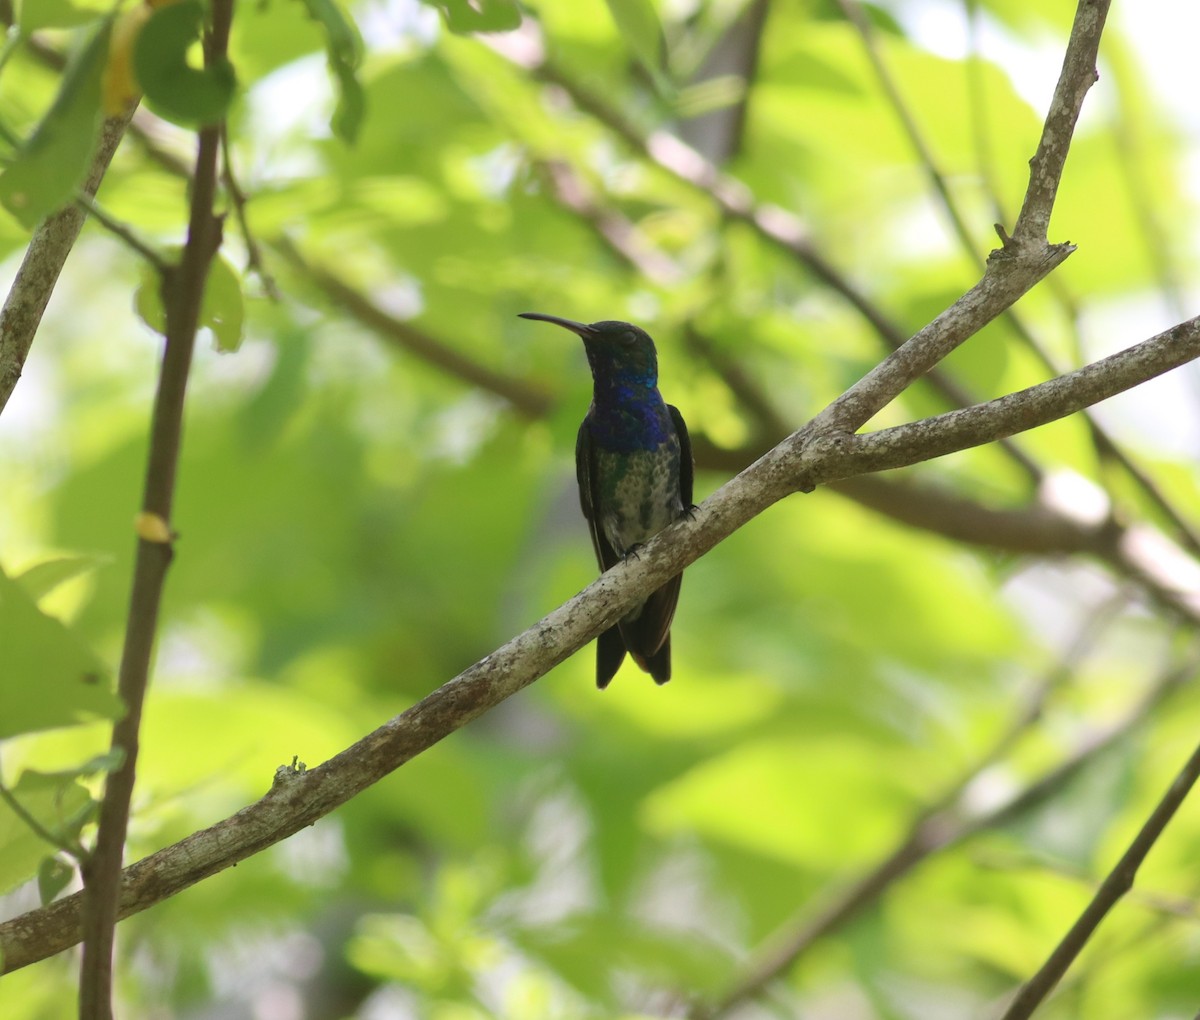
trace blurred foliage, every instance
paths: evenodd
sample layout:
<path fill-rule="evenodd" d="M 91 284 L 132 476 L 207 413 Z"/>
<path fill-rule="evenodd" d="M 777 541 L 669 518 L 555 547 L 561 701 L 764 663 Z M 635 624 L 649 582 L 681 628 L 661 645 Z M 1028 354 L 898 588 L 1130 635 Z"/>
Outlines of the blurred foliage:
<path fill-rule="evenodd" d="M 659 341 L 663 391 L 711 448 L 744 458 L 769 436 L 722 364 L 734 364 L 780 420 L 797 426 L 878 360 L 884 349 L 867 323 L 810 271 L 620 137 L 675 131 L 705 151 L 714 131 L 738 133 L 728 170 L 759 199 L 803 216 L 815 247 L 906 333 L 921 326 L 973 282 L 998 220 L 1012 226 L 1043 115 L 1022 67 L 1053 80 L 1074 5 L 889 3 L 869 8 L 876 44 L 972 233 L 970 252 L 957 242 L 853 26 L 832 1 L 773 2 L 746 79 L 710 58 L 751 14 L 745 1 L 450 2 L 274 0 L 237 5 L 230 56 L 237 83 L 227 133 L 254 243 L 282 296 L 273 300 L 232 211 L 191 383 L 174 525 L 179 531 L 144 724 L 130 851 L 133 859 L 217 821 L 266 791 L 278 764 L 323 761 L 561 603 L 595 575 L 574 489 L 572 450 L 591 385 L 579 346 L 515 318 L 521 310 L 641 321 Z M 967 787 L 964 803 L 983 812 L 1075 752 L 1096 728 L 1121 721 L 1185 642 L 1177 622 L 1095 563 L 1027 560 L 909 530 L 826 490 L 774 507 L 687 571 L 675 633 L 676 680 L 660 690 L 629 666 L 603 695 L 593 690 L 590 649 L 308 830 L 121 925 L 120 993 L 131 1016 L 545 1018 L 681 1015 L 686 1002 L 719 999 L 779 927 L 813 915 L 903 840 L 922 811 L 971 772 L 1049 676 L 1044 712 Z M 92 222 L 68 264 L 0 431 L 0 752 L 5 786 L 58 839 L 84 838 L 115 705 L 103 684 L 119 662 L 158 341 L 156 290 L 138 255 Z M 1143 819 L 1194 742 L 1200 699 L 1187 686 L 1039 804 L 934 855 L 807 952 L 779 986 L 735 1015 L 876 1018 L 984 1015 L 1040 964 Z M 1196 205 L 1184 168 L 1190 139 L 1115 15 L 1051 227 L 1080 251 L 1018 310 L 1027 328 L 1059 363 L 1078 363 L 1168 326 L 1196 267 Z M 1200 816 L 1189 804 L 1150 859 L 1135 894 L 1117 909 L 1042 1015 L 1108 1020 L 1191 1016 L 1200 1002 Z M 25 29 L 0 73 L 6 161 L 50 143 L 78 151 L 82 85 L 45 62 L 45 50 L 90 54 L 108 4 L 28 0 L 16 7 Z M 121 149 L 99 196 L 104 209 L 170 257 L 185 233 L 189 133 L 147 116 Z M 1184 514 L 1196 519 L 1196 390 L 1169 378 L 1112 403 L 1102 417 Z M 390 342 L 322 289 L 305 260 L 471 361 L 550 393 L 553 410 L 533 417 Z M 1079 511 L 1105 485 L 1126 519 L 1167 526 L 1140 488 L 1115 476 L 1077 418 L 1020 439 L 1047 474 L 1071 478 Z M 1009 318 L 992 325 L 948 360 L 945 372 L 979 400 L 1039 381 L 1047 374 Z M 0 882 L 7 917 L 55 891 L 64 857 L 0 805 Z M 1026 506 L 1033 484 L 1009 457 L 987 448 L 921 467 L 912 477 L 994 506 Z M 9 1020 L 69 1015 L 73 963 L 62 957 L 0 979 Z M 945 409 L 943 396 L 922 384 L 878 418 L 886 424 Z M 606 219 L 621 221 L 660 271 L 633 264 L 602 236 Z M 9 276 L 29 236 L 11 202 L 0 235 Z M 982 50 L 949 54 L 929 25 L 940 18 Z M 539 39 L 549 64 L 536 74 L 516 59 Z M 197 85 L 220 107 L 233 76 Z M 594 211 L 555 188 L 563 169 Z M 699 497 L 726 480 L 701 464 Z M 53 188 L 74 187 L 78 169 L 59 165 Z M 1066 651 L 1097 617 L 1080 655 Z M 699 330 L 713 356 L 683 339 Z"/>

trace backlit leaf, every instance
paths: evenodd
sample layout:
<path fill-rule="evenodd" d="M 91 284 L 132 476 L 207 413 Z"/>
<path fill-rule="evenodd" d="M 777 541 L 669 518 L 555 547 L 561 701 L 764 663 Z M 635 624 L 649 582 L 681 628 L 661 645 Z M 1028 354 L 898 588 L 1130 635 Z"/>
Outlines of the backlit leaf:
<path fill-rule="evenodd" d="M 193 67 L 189 61 L 189 50 L 199 41 L 205 20 L 205 5 L 199 0 L 181 0 L 156 9 L 138 34 L 133 51 L 133 64 L 136 78 L 144 93 L 147 105 L 164 118 L 184 126 L 197 127 L 217 122 L 223 118 L 236 92 L 236 78 L 232 64 L 223 59 L 205 68 Z"/>
<path fill-rule="evenodd" d="M 365 110 L 364 92 L 358 76 L 363 54 L 362 39 L 354 22 L 349 19 L 335 0 L 302 0 L 310 16 L 318 22 L 324 36 L 328 64 L 338 83 L 338 101 L 331 123 L 335 135 L 349 144 L 356 140 Z"/>
<path fill-rule="evenodd" d="M 71 200 L 83 180 L 99 129 L 101 108 L 101 83 L 111 26 L 110 18 L 95 32 L 70 64 L 54 102 L 28 141 L 21 147 L 12 163 L 0 175 L 0 202 L 23 226 L 30 228 Z"/>
<path fill-rule="evenodd" d="M 121 712 L 121 704 L 110 688 L 107 669 L 93 652 L 61 622 L 41 612 L 23 587 L 0 572 L 0 672 L 0 738 L 37 730 L 70 725 L 99 718 L 116 718 Z M 27 695 L 32 689 L 39 693 L 35 699 Z"/>

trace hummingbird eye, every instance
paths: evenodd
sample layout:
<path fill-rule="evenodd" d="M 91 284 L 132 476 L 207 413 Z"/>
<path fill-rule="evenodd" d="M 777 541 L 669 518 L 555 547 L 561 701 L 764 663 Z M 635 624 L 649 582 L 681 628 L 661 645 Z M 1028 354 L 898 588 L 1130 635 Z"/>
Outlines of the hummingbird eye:
<path fill-rule="evenodd" d="M 636 340 L 636 336 L 634 332 L 630 330 L 625 330 L 620 335 L 620 343 L 625 346 L 632 346 Z"/>

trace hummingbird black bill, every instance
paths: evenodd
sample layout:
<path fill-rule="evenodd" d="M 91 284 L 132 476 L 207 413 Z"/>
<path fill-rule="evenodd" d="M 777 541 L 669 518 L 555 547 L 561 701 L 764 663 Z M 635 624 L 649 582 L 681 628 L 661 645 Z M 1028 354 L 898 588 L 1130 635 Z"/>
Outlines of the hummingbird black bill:
<path fill-rule="evenodd" d="M 595 336 L 596 332 L 590 325 L 560 317 L 542 313 L 529 312 L 527 313 L 519 313 L 519 317 L 532 320 L 551 322 L 573 332 L 582 338 L 590 338 Z"/>

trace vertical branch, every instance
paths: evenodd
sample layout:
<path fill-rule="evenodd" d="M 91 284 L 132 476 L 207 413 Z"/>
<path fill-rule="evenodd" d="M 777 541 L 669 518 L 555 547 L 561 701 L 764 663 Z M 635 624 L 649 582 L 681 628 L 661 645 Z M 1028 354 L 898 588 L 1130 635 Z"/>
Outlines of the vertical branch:
<path fill-rule="evenodd" d="M 95 849 L 84 867 L 83 947 L 79 1013 L 81 1020 L 111 1020 L 113 938 L 121 883 L 121 868 L 135 776 L 139 731 L 164 582 L 173 553 L 170 519 L 181 439 L 184 401 L 207 273 L 221 241 L 222 225 L 213 208 L 217 182 L 220 124 L 211 124 L 200 129 L 190 205 L 188 234 L 180 263 L 164 272 L 162 286 L 166 320 L 165 346 L 154 406 L 133 582 L 123 651 L 117 687 L 127 713 L 113 728 L 112 747 L 121 751 L 122 764 L 107 777 Z M 234 0 L 213 0 L 213 22 L 205 46 L 206 64 L 225 57 Z"/>
<path fill-rule="evenodd" d="M 1075 127 L 1085 96 L 1098 77 L 1096 66 L 1099 45 L 1111 0 L 1079 0 L 1063 64 L 1038 147 L 1030 162 L 1030 180 L 1024 200 L 1013 231 L 1013 241 L 1043 245 L 1048 235 L 1049 222 Z"/>
<path fill-rule="evenodd" d="M 4 408 L 19 379 L 35 335 L 66 259 L 77 239 L 86 216 L 85 208 L 72 202 L 44 220 L 34 232 L 0 314 L 0 413 Z M 84 195 L 90 198 L 95 195 L 133 113 L 131 106 L 127 113 L 106 119 L 82 189 Z"/>

